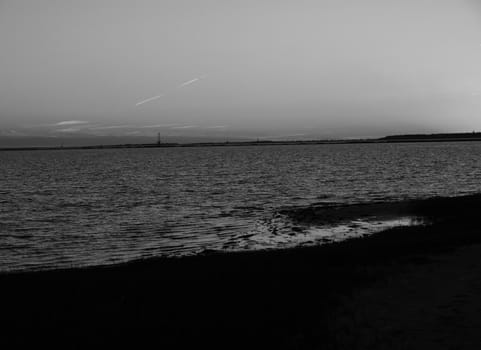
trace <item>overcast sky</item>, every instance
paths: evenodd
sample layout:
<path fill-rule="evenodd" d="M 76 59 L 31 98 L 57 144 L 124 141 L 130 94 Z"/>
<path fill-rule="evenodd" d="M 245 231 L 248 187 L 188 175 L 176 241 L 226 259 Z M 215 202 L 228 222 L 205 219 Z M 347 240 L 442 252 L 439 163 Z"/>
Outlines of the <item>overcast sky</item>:
<path fill-rule="evenodd" d="M 252 0 L 175 0 L 169 1 L 75 0 L 0 0 L 0 130 L 5 134 L 19 132 L 54 133 L 131 134 L 151 133 L 200 135 L 209 134 L 275 135 L 365 136 L 406 132 L 481 130 L 481 7 L 476 0 L 318 0 L 312 1 Z"/>

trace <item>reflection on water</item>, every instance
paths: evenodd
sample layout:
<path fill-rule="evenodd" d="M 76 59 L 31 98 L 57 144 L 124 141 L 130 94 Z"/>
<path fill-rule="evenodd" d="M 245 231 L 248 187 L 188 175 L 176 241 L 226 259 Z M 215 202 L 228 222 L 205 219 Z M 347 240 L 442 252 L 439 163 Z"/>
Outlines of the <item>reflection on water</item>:
<path fill-rule="evenodd" d="M 422 218 L 413 217 L 383 218 L 372 217 L 353 220 L 332 224 L 319 226 L 311 225 L 300 226 L 298 222 L 296 226 L 286 218 L 284 223 L 278 222 L 279 229 L 272 229 L 272 223 L 257 228 L 250 233 L 241 237 L 237 237 L 227 244 L 222 246 L 222 250 L 235 251 L 249 249 L 272 249 L 311 245 L 341 241 L 346 239 L 362 237 L 396 227 L 416 226 L 426 224 Z"/>
<path fill-rule="evenodd" d="M 354 236 L 373 231 L 373 224 L 354 223 L 348 228 L 331 227 L 317 228 L 298 227 L 278 213 L 286 208 L 333 202 L 342 204 L 480 192 L 481 142 L 463 143 L 331 145 L 137 149 L 0 152 L 0 270 L 50 268 L 115 263 L 132 259 L 164 255 L 180 255 L 197 253 L 205 249 L 253 249 L 320 241 L 327 236 L 339 239 L 347 235 Z"/>

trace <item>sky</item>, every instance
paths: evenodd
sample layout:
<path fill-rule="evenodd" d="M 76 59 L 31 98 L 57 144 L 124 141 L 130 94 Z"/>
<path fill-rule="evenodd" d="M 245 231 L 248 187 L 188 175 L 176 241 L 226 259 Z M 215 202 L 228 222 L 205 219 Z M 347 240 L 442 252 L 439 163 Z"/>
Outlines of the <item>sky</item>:
<path fill-rule="evenodd" d="M 176 0 L 170 1 L 126 0 L 0 0 L 0 136 L 23 135 L 77 137 L 88 135 L 140 136 L 144 135 L 189 136 L 296 138 L 366 137 L 415 132 L 440 132 L 481 130 L 481 2 L 474 0 L 291 0 Z"/>

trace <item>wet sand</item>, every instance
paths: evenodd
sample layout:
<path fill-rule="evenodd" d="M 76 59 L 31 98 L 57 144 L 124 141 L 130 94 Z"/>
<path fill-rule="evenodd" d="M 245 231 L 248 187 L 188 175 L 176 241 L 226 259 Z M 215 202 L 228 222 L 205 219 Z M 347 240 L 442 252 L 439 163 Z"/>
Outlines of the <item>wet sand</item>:
<path fill-rule="evenodd" d="M 329 349 L 416 348 L 478 348 L 481 337 L 481 281 L 481 232 L 478 219 L 481 195 L 453 198 L 442 198 L 391 204 L 403 213 L 429 218 L 430 225 L 396 228 L 366 237 L 320 246 L 278 250 L 232 253 L 209 253 L 202 256 L 139 261 L 117 266 L 0 275 L 0 304 L 3 342 L 27 343 L 54 342 L 69 348 L 84 348 L 90 346 L 141 346 L 153 341 L 160 348 L 190 348 L 204 344 L 214 347 L 231 348 L 325 348 Z M 383 203 L 363 208 L 370 215 L 391 215 L 395 210 Z M 324 220 L 322 210 L 307 209 L 297 220 Z M 11 330 L 21 331 L 24 336 L 18 337 Z M 359 208 L 335 209 L 358 212 Z"/>

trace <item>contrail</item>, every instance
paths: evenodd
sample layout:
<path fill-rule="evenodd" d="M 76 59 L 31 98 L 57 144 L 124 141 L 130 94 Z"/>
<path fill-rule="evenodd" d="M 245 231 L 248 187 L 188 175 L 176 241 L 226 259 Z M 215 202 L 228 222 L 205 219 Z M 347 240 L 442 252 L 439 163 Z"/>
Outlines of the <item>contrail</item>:
<path fill-rule="evenodd" d="M 194 79 L 187 81 L 179 85 L 179 87 L 183 87 L 191 84 L 199 80 L 199 78 L 194 78 Z"/>
<path fill-rule="evenodd" d="M 203 75 L 198 77 L 182 83 L 183 84 L 178 85 L 177 89 L 178 88 L 179 88 L 187 86 L 191 84 L 207 77 L 207 75 Z M 143 104 L 160 98 L 161 97 L 165 96 L 165 94 L 161 94 L 161 95 L 154 96 L 141 101 L 136 103 L 135 106 L 138 106 Z"/>
<path fill-rule="evenodd" d="M 181 84 L 178 86 L 179 88 L 182 87 L 189 85 L 195 82 L 205 78 L 207 77 L 207 75 L 203 75 L 201 76 L 185 82 Z"/>
<path fill-rule="evenodd" d="M 143 104 L 157 99 L 163 96 L 164 95 L 157 95 L 141 101 L 135 104 L 135 106 L 138 106 Z"/>

